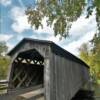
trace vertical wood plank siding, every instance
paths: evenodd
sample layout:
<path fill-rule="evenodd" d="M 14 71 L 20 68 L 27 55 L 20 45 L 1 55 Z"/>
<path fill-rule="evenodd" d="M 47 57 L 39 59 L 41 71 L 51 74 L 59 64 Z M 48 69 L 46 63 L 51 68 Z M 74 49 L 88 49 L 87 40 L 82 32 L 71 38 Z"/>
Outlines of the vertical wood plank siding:
<path fill-rule="evenodd" d="M 33 49 L 37 50 L 43 57 L 45 62 L 44 71 L 44 85 L 45 91 L 44 96 L 45 94 L 45 100 L 70 100 L 76 93 L 89 79 L 88 68 L 86 64 L 79 59 L 74 56 L 68 52 L 58 46 L 52 42 L 35 40 L 29 39 L 24 39 L 7 55 L 10 55 L 12 58 L 13 59 L 17 57 L 20 52 L 22 52 Z M 9 79 L 10 80 L 12 74 L 13 65 L 11 65 L 12 67 L 9 71 L 10 72 Z"/>
<path fill-rule="evenodd" d="M 58 55 L 54 54 L 53 58 L 54 64 L 54 66 L 52 67 L 55 73 L 51 73 L 54 75 L 52 76 L 56 78 L 52 80 L 56 80 L 52 82 L 55 82 L 51 84 L 55 86 L 54 88 L 53 88 L 55 92 L 53 93 L 55 93 L 53 97 L 57 99 L 53 99 L 52 97 L 52 100 L 69 100 L 77 93 L 79 89 L 83 86 L 84 82 L 88 80 L 87 75 L 88 77 L 88 72 L 86 67 L 84 67 L 77 63 L 70 61 L 72 60 L 65 59 L 65 58 Z"/>

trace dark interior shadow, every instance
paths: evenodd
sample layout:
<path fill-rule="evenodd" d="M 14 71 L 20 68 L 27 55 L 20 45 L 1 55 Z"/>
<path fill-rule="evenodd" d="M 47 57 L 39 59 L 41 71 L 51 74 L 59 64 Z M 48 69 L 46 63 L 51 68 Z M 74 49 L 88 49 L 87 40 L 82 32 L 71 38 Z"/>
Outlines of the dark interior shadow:
<path fill-rule="evenodd" d="M 71 100 L 95 100 L 94 97 L 94 91 L 84 90 L 79 90 L 77 93 Z"/>

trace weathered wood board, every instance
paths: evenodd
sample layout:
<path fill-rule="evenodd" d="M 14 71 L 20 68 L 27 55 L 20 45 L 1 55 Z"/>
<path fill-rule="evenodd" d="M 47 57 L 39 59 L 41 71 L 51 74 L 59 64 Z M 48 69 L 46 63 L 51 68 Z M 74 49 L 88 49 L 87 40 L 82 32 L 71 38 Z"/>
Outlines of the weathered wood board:
<path fill-rule="evenodd" d="M 8 92 L 10 92 L 14 90 L 19 89 L 23 87 L 26 88 L 28 85 L 28 87 L 33 86 L 37 85 L 38 83 L 41 84 L 41 83 L 42 82 L 44 90 L 44 100 L 69 100 L 89 81 L 89 76 L 88 69 L 89 67 L 82 61 L 78 58 L 73 55 L 67 51 L 63 49 L 54 43 L 50 41 L 38 40 L 25 38 L 13 49 L 7 54 L 12 57 L 12 62 L 9 69 L 9 75 L 8 80 L 10 81 L 9 85 L 9 89 Z M 36 72 L 34 66 L 36 66 L 38 69 L 36 69 Z M 43 67 L 43 70 L 37 70 L 42 68 L 40 67 Z M 36 77 L 35 79 L 34 76 L 35 78 L 34 74 L 35 72 Z M 35 82 L 37 83 L 34 85 L 33 84 Z M 32 67 L 32 68 L 30 71 L 30 67 Z M 18 63 L 17 65 L 14 63 Z M 42 74 L 39 74 L 40 72 Z M 38 76 L 40 75 L 41 77 Z M 41 80 L 41 82 L 40 81 L 38 80 Z M 24 64 L 24 68 L 23 66 Z M 37 72 L 38 74 L 36 74 Z M 33 75 L 34 77 L 32 77 Z"/>

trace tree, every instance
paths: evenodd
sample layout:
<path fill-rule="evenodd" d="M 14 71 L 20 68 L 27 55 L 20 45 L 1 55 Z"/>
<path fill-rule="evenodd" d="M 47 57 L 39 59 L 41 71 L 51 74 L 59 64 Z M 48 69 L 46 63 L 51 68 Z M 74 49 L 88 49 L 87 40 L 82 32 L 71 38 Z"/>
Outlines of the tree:
<path fill-rule="evenodd" d="M 83 0 L 37 0 L 36 7 L 34 10 L 32 7 L 27 10 L 26 13 L 28 15 L 29 23 L 31 23 L 32 26 L 35 26 L 36 29 L 40 28 L 38 27 L 43 25 L 42 24 L 41 22 L 44 17 L 47 17 L 48 18 L 47 23 L 48 26 L 52 26 L 53 24 L 54 33 L 55 31 L 55 36 L 59 34 L 64 37 L 66 37 L 67 36 L 72 23 L 70 23 L 74 21 L 81 15 L 82 9 L 83 9 L 85 5 L 85 1 Z"/>
<path fill-rule="evenodd" d="M 8 47 L 7 47 L 5 42 L 0 42 L 0 80 L 3 79 L 5 79 L 7 76 L 7 71 L 10 60 L 7 56 L 3 56 L 2 54 L 6 52 L 7 52 Z"/>
<path fill-rule="evenodd" d="M 9 58 L 5 56 L 6 57 L 0 57 L 0 80 L 8 78 L 7 77 L 8 67 L 10 60 Z"/>
<path fill-rule="evenodd" d="M 87 15 L 87 19 L 91 14 L 92 16 L 92 12 L 95 7 L 96 13 L 96 17 L 97 27 L 100 34 L 100 0 L 90 0 L 91 1 L 93 2 L 92 5 L 87 8 L 88 14 Z M 88 0 L 88 1 L 89 1 L 89 0 Z"/>
<path fill-rule="evenodd" d="M 83 45 L 79 48 L 80 54 L 79 55 L 82 60 L 88 64 L 89 64 L 89 54 L 88 45 L 84 43 L 85 44 L 81 44 Z"/>
<path fill-rule="evenodd" d="M 90 66 L 90 75 L 94 78 L 94 82 L 97 83 L 99 83 L 100 85 L 100 34 L 97 35 L 97 33 L 92 40 L 91 42 L 93 47 L 93 48 L 90 49 L 87 44 L 83 44 L 79 50 L 80 50 L 80 58 L 86 63 Z"/>
<path fill-rule="evenodd" d="M 64 37 L 68 36 L 69 30 L 71 28 L 72 22 L 77 20 L 81 14 L 84 9 L 84 8 L 86 5 L 86 0 L 36 0 L 36 4 L 35 8 L 29 7 L 26 12 L 26 15 L 28 15 L 28 20 L 31 25 L 31 26 L 35 26 L 36 30 L 37 28 L 38 30 L 39 26 L 43 27 L 42 24 L 42 19 L 46 17 L 48 18 L 47 21 L 47 25 L 51 27 L 52 25 L 54 30 L 55 36 L 57 35 L 61 35 L 59 36 Z M 98 28 L 100 31 L 100 0 L 89 0 L 87 1 L 92 1 L 92 4 L 91 5 L 87 7 L 87 18 L 91 15 L 94 8 L 96 8 L 96 20 L 98 23 Z"/>
<path fill-rule="evenodd" d="M 2 53 L 6 53 L 8 49 L 8 47 L 7 47 L 5 42 L 1 41 L 0 44 L 0 58 L 2 55 Z"/>
<path fill-rule="evenodd" d="M 92 52 L 94 56 L 94 60 L 95 66 L 93 67 L 97 68 L 96 73 L 96 77 L 100 79 L 100 33 L 96 34 L 95 35 L 91 42 L 92 42 L 93 46 Z"/>

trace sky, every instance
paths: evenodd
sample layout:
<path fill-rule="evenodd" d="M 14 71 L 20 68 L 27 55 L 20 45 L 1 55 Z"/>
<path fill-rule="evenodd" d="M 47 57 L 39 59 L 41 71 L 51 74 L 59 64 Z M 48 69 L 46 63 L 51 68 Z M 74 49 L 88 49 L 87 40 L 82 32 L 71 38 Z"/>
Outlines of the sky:
<path fill-rule="evenodd" d="M 20 41 L 25 37 L 30 38 L 36 39 L 49 40 L 54 42 L 63 48 L 75 55 L 78 56 L 79 52 L 78 51 L 80 47 L 83 43 L 88 43 L 93 37 L 96 31 L 95 10 L 92 15 L 87 19 L 85 18 L 86 16 L 85 10 L 82 14 L 78 19 L 77 21 L 73 22 L 72 27 L 69 32 L 69 38 L 68 36 L 65 40 L 64 37 L 61 41 L 59 38 L 59 36 L 54 37 L 54 32 L 52 26 L 51 28 L 46 25 L 46 19 L 48 18 L 44 18 L 42 22 L 43 26 L 43 29 L 39 28 L 38 30 L 35 30 L 35 27 L 31 28 L 30 24 L 28 22 L 27 16 L 25 14 L 25 9 L 29 6 L 34 6 L 36 0 L 0 0 L 0 41 L 5 41 L 10 50 Z"/>

